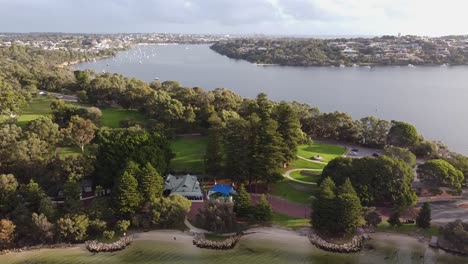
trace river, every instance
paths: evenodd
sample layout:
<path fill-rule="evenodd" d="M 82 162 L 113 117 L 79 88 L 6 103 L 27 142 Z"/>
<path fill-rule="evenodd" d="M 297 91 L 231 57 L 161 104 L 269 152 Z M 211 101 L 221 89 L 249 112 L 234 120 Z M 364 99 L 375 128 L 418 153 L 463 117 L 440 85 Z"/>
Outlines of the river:
<path fill-rule="evenodd" d="M 362 252 L 350 254 L 332 253 L 320 250 L 310 244 L 305 236 L 297 236 L 294 232 L 277 229 L 245 236 L 233 250 L 221 251 L 195 248 L 192 244 L 192 237 L 179 232 L 167 231 L 157 231 L 141 234 L 133 244 L 121 252 L 93 254 L 86 251 L 82 246 L 68 249 L 47 249 L 8 254 L 0 257 L 0 263 L 4 264 L 29 263 L 57 264 L 94 263 L 108 263 L 112 264 L 129 263 L 185 264 L 187 263 L 216 264 L 220 263 L 229 264 L 249 263 L 256 264 L 280 264 L 289 263 L 332 264 L 339 263 L 356 264 L 360 263 L 375 264 L 406 264 L 410 263 L 433 264 L 459 264 L 466 263 L 466 257 L 452 255 L 441 250 L 428 249 L 427 243 L 421 243 L 415 238 L 402 235 L 378 234 L 371 234 L 372 238 Z M 368 249 L 369 245 L 373 249 Z"/>
<path fill-rule="evenodd" d="M 231 59 L 211 51 L 208 45 L 150 45 L 134 47 L 130 50 L 119 53 L 117 57 L 74 65 L 75 69 L 92 69 L 98 71 L 114 72 L 148 81 L 158 78 L 162 81 L 175 79 L 185 86 L 198 86 L 208 90 L 220 87 L 225 87 L 245 97 L 253 97 L 262 92 L 267 93 L 272 100 L 296 100 L 318 107 L 322 112 L 339 111 L 349 112 L 355 119 L 372 115 L 383 119 L 404 121 L 414 124 L 425 138 L 442 141 L 453 150 L 468 155 L 468 67 L 463 66 L 451 67 L 396 67 L 350 68 L 267 66 L 258 66 L 245 61 Z"/>

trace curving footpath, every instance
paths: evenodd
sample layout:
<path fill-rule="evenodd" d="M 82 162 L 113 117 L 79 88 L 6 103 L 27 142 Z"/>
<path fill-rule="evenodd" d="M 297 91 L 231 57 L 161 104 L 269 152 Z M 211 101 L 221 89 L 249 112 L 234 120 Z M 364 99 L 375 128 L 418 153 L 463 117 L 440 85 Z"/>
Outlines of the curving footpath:
<path fill-rule="evenodd" d="M 309 159 L 306 158 L 298 155 L 296 155 L 298 158 L 306 161 L 314 163 L 323 164 L 325 165 L 328 164 L 327 162 L 315 160 Z"/>
<path fill-rule="evenodd" d="M 300 169 L 294 169 L 287 171 L 283 174 L 284 177 L 292 181 L 297 182 L 302 184 L 311 185 L 317 185 L 317 183 L 313 182 L 309 182 L 295 179 L 289 175 L 292 174 L 290 173 L 297 171 L 308 171 L 321 172 L 324 170 L 320 169 L 302 169 L 298 168 Z"/>

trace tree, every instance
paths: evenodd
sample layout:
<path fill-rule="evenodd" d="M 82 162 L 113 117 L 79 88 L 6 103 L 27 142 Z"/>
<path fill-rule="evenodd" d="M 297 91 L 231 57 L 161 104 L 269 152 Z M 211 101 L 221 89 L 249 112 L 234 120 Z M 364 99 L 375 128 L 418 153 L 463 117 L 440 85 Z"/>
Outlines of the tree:
<path fill-rule="evenodd" d="M 25 98 L 22 94 L 17 91 L 14 90 L 13 87 L 6 82 L 0 77 L 0 115 L 7 114 L 10 118 L 14 118 L 16 116 L 16 112 L 18 111 L 20 106 L 24 104 L 26 102 Z"/>
<path fill-rule="evenodd" d="M 387 136 L 389 131 L 391 127 L 391 123 L 388 121 L 376 118 L 377 117 L 366 117 L 361 119 L 360 121 L 362 129 L 362 143 L 366 145 L 379 148 L 385 146 L 387 140 Z"/>
<path fill-rule="evenodd" d="M 412 152 L 407 149 L 398 147 L 390 146 L 386 146 L 385 149 L 384 154 L 393 158 L 400 159 L 404 161 L 411 167 L 415 167 L 416 165 L 416 157 Z"/>
<path fill-rule="evenodd" d="M 388 223 L 392 226 L 400 226 L 402 225 L 400 219 L 400 212 L 398 210 L 394 210 L 390 215 L 388 219 Z"/>
<path fill-rule="evenodd" d="M 249 136 L 250 124 L 244 118 L 237 118 L 229 120 L 226 124 L 226 127 L 224 135 L 225 169 L 225 175 L 232 179 L 234 181 L 240 183 L 247 180 L 252 181 L 249 174 L 250 166 L 249 168 L 250 152 L 251 146 L 249 140 Z"/>
<path fill-rule="evenodd" d="M 267 200 L 265 195 L 262 195 L 259 202 L 255 205 L 254 215 L 256 220 L 263 223 L 267 223 L 271 222 L 272 218 L 273 218 L 271 206 Z"/>
<path fill-rule="evenodd" d="M 461 185 L 464 180 L 464 176 L 462 172 L 456 169 L 449 163 L 444 160 L 440 159 L 430 160 L 423 164 L 419 166 L 417 171 L 419 177 L 421 181 L 429 185 L 435 190 L 439 190 L 440 187 L 447 187 L 451 188 L 454 192 L 461 192 Z"/>
<path fill-rule="evenodd" d="M 40 241 L 42 243 L 49 243 L 53 241 L 54 235 L 54 225 L 48 221 L 47 217 L 43 214 L 42 213 L 38 215 L 37 213 L 33 213 L 32 216 L 32 223 L 34 232 L 33 233 L 36 239 L 36 241 Z"/>
<path fill-rule="evenodd" d="M 142 196 L 144 202 L 149 202 L 153 201 L 157 198 L 160 198 L 162 195 L 164 186 L 163 179 L 159 174 L 155 168 L 149 163 L 141 169 L 140 176 L 140 180 L 139 189 Z"/>
<path fill-rule="evenodd" d="M 448 157 L 442 158 L 464 174 L 465 184 L 468 184 L 468 157 L 464 156 L 459 154 L 451 153 L 450 157 Z"/>
<path fill-rule="evenodd" d="M 221 119 L 214 112 L 208 121 L 211 126 L 209 129 L 208 142 L 205 154 L 205 170 L 208 175 L 214 177 L 223 175 L 224 162 L 223 141 L 223 124 Z"/>
<path fill-rule="evenodd" d="M 7 212 L 11 210 L 14 205 L 10 202 L 13 200 L 15 194 L 18 187 L 18 183 L 15 177 L 11 174 L 0 174 L 0 217 L 6 213 Z"/>
<path fill-rule="evenodd" d="M 337 213 L 339 219 L 337 225 L 337 232 L 342 233 L 353 233 L 359 225 L 361 217 L 361 213 L 362 207 L 358 196 L 352 185 L 348 177 L 342 186 L 339 187 L 337 199 L 338 212 Z"/>
<path fill-rule="evenodd" d="M 232 203 L 219 203 L 211 201 L 207 202 L 204 208 L 200 209 L 196 217 L 197 226 L 215 233 L 223 233 L 232 232 L 237 230 L 236 216 L 234 212 Z"/>
<path fill-rule="evenodd" d="M 116 209 L 119 214 L 123 216 L 127 216 L 131 214 L 135 213 L 141 201 L 141 194 L 138 190 L 138 182 L 134 175 L 126 169 L 116 181 L 113 193 L 113 197 Z"/>
<path fill-rule="evenodd" d="M 48 143 L 50 147 L 54 147 L 61 139 L 61 134 L 59 130 L 59 126 L 53 122 L 50 118 L 46 117 L 41 117 L 31 121 L 26 125 L 25 131 L 36 134 L 38 138 Z"/>
<path fill-rule="evenodd" d="M 377 227 L 382 221 L 382 219 L 380 215 L 377 211 L 369 211 L 371 212 L 367 212 L 364 217 L 365 220 L 367 225 L 370 226 Z"/>
<path fill-rule="evenodd" d="M 75 116 L 71 120 L 66 131 L 68 136 L 75 144 L 79 146 L 82 152 L 84 152 L 84 147 L 92 141 L 95 135 L 96 127 L 91 120 L 85 119 Z"/>
<path fill-rule="evenodd" d="M 430 227 L 431 215 L 431 211 L 430 204 L 427 202 L 425 202 L 420 210 L 416 219 L 416 224 L 418 227 L 426 229 Z"/>
<path fill-rule="evenodd" d="M 388 134 L 387 141 L 388 144 L 400 147 L 406 147 L 411 148 L 416 145 L 419 141 L 419 135 L 416 129 L 413 125 L 403 122 L 396 121 L 392 121 L 392 126 Z"/>
<path fill-rule="evenodd" d="M 81 200 L 80 202 L 81 194 L 81 188 L 77 182 L 68 180 L 65 184 L 64 183 L 63 190 L 65 199 L 64 202 L 64 211 L 67 213 L 76 213 L 80 212 L 81 208 Z"/>
<path fill-rule="evenodd" d="M 12 244 L 14 240 L 15 229 L 16 227 L 12 221 L 5 219 L 1 219 L 0 222 L 0 249 L 5 249 L 12 245 Z"/>
<path fill-rule="evenodd" d="M 327 177 L 320 184 L 319 189 L 317 193 L 316 198 L 313 202 L 312 209 L 312 225 L 316 230 L 320 232 L 331 233 L 335 233 L 337 225 L 337 218 L 336 193 L 335 195 L 336 188 L 335 184 L 331 178 Z"/>
<path fill-rule="evenodd" d="M 241 184 L 239 189 L 238 190 L 237 195 L 235 198 L 235 202 L 234 207 L 235 211 L 238 216 L 247 216 L 252 212 L 251 199 L 250 195 L 245 188 L 246 187 L 242 184 Z"/>
<path fill-rule="evenodd" d="M 57 223 L 57 227 L 60 238 L 66 241 L 71 242 L 79 242 L 84 240 L 87 236 L 87 232 L 89 225 L 89 220 L 87 216 L 82 214 L 71 214 L 59 219 Z"/>
<path fill-rule="evenodd" d="M 4 171 L 6 166 L 10 165 L 16 161 L 16 158 L 13 158 L 20 139 L 23 135 L 21 128 L 15 125 L 3 124 L 5 125 L 0 126 L 0 166 Z"/>
<path fill-rule="evenodd" d="M 178 227 L 184 225 L 184 220 L 191 207 L 191 201 L 180 195 L 172 195 L 164 199 L 163 197 L 156 200 L 152 205 L 151 217 L 151 221 L 153 224 L 163 228 Z"/>
<path fill-rule="evenodd" d="M 282 152 L 285 163 L 286 162 L 296 159 L 297 147 L 302 138 L 302 132 L 300 126 L 299 120 L 297 114 L 291 106 L 285 102 L 282 102 L 274 108 L 273 113 L 273 118 L 277 121 L 278 125 L 278 131 L 282 138 L 283 144 Z"/>

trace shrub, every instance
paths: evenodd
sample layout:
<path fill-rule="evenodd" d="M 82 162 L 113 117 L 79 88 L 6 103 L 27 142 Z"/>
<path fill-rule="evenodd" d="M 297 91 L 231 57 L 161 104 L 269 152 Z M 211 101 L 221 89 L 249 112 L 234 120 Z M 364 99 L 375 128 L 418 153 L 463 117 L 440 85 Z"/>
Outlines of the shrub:
<path fill-rule="evenodd" d="M 115 232 L 113 231 L 109 231 L 107 230 L 103 232 L 103 237 L 106 239 L 110 240 L 114 238 Z"/>
<path fill-rule="evenodd" d="M 370 226 L 376 227 L 378 224 L 382 222 L 382 219 L 379 213 L 375 211 L 371 211 L 367 213 L 366 213 L 364 217 L 365 220 L 367 225 Z"/>
<path fill-rule="evenodd" d="M 104 221 L 97 219 L 89 222 L 88 233 L 91 235 L 100 235 L 106 229 L 107 225 L 108 224 Z"/>
<path fill-rule="evenodd" d="M 395 212 L 392 212 L 388 220 L 388 223 L 392 226 L 400 226 L 402 225 L 400 219 L 399 220 L 400 216 L 400 213 L 397 211 L 393 211 Z"/>
<path fill-rule="evenodd" d="M 130 225 L 130 221 L 128 220 L 119 220 L 116 224 L 116 230 L 120 233 L 125 233 L 128 229 Z"/>

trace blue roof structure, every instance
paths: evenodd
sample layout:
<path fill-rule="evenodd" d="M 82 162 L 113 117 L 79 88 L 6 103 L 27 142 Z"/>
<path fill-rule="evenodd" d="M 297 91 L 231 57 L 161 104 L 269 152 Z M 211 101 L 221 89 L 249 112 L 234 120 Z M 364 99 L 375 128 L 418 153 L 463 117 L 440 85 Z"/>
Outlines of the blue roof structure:
<path fill-rule="evenodd" d="M 231 193 L 232 190 L 233 192 L 233 187 L 229 185 L 216 184 L 211 190 L 210 188 L 210 192 L 215 192 L 220 193 L 226 195 L 232 194 Z"/>

